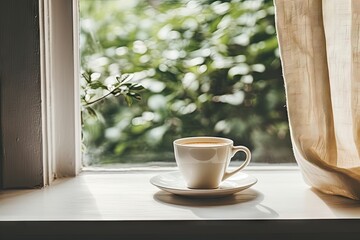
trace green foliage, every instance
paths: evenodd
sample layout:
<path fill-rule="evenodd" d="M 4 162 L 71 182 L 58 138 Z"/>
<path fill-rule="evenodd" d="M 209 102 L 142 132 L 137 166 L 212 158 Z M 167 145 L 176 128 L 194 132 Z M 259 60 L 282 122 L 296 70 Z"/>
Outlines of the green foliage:
<path fill-rule="evenodd" d="M 81 75 L 85 81 L 85 84 L 81 84 L 82 89 L 81 94 L 81 100 L 82 106 L 88 110 L 91 112 L 95 111 L 91 108 L 91 104 L 92 105 L 99 102 L 112 95 L 113 97 L 123 96 L 129 107 L 132 105 L 133 99 L 137 100 L 141 100 L 141 96 L 138 92 L 145 88 L 140 84 L 133 83 L 129 82 L 133 75 L 126 74 L 121 76 L 115 76 L 116 82 L 112 84 L 106 85 L 100 80 L 93 80 L 92 77 L 93 73 L 86 72 Z M 93 99 L 99 92 L 103 95 L 95 99 Z"/>
<path fill-rule="evenodd" d="M 89 84 L 88 91 L 83 93 L 83 100 L 98 90 L 109 92 L 108 84 L 117 84 L 110 76 L 133 74 L 132 85 L 126 90 L 132 90 L 133 94 L 124 94 L 125 98 L 105 98 L 101 103 L 92 107 L 92 111 L 102 113 L 102 117 L 99 121 L 89 117 L 84 119 L 83 135 L 84 143 L 87 147 L 86 164 L 122 162 L 174 161 L 172 141 L 178 137 L 201 135 L 222 136 L 230 138 L 238 145 L 245 145 L 252 149 L 254 162 L 293 162 L 285 104 L 285 96 L 274 24 L 274 8 L 271 0 L 235 0 L 221 1 L 199 0 L 155 0 L 111 1 L 81 0 L 81 67 L 93 73 L 94 79 Z M 131 102 L 133 98 L 139 100 L 139 104 L 128 107 L 123 101 Z M 143 85 L 147 90 L 139 95 Z M 117 90 L 113 95 L 124 92 Z"/>

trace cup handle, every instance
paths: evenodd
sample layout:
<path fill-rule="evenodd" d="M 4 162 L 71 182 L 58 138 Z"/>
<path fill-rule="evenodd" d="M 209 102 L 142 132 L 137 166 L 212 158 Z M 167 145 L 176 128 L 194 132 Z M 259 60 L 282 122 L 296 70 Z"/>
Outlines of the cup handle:
<path fill-rule="evenodd" d="M 247 147 L 243 146 L 233 146 L 231 150 L 232 152 L 232 156 L 230 157 L 233 157 L 237 152 L 242 151 L 246 154 L 246 158 L 242 165 L 238 167 L 238 168 L 231 172 L 225 171 L 225 173 L 222 180 L 224 180 L 228 178 L 241 170 L 248 165 L 251 159 L 251 153 L 249 149 Z"/>

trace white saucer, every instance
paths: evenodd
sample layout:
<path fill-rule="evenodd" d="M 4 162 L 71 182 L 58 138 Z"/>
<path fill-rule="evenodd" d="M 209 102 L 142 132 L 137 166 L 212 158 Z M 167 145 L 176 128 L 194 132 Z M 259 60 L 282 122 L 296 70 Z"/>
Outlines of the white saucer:
<path fill-rule="evenodd" d="M 219 188 L 215 189 L 190 189 L 187 187 L 183 178 L 179 171 L 174 171 L 176 172 L 171 172 L 162 174 L 155 176 L 150 179 L 150 183 L 159 188 L 165 191 L 178 195 L 186 196 L 191 197 L 220 197 L 236 193 L 246 189 L 250 187 L 256 183 L 257 179 L 244 173 L 239 173 L 227 179 L 220 184 Z"/>

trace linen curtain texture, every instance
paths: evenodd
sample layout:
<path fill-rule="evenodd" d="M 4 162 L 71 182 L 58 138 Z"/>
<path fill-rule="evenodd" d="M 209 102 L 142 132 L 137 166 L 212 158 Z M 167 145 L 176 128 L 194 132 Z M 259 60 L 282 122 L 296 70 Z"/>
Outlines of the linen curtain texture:
<path fill-rule="evenodd" d="M 275 0 L 276 18 L 276 24 L 285 84 L 290 130 L 294 154 L 305 181 L 310 185 L 325 193 L 343 196 L 359 200 L 360 196 L 360 0 Z"/>

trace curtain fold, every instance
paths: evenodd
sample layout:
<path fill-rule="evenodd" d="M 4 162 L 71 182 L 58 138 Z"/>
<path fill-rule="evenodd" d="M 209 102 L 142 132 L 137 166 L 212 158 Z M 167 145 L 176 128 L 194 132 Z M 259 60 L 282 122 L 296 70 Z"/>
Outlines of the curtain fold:
<path fill-rule="evenodd" d="M 325 193 L 344 196 L 354 199 L 360 199 L 360 56 L 360 0 L 307 0 L 275 0 L 276 14 L 276 23 L 286 91 L 289 122 L 294 154 L 306 182 L 310 185 Z"/>

